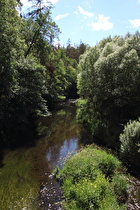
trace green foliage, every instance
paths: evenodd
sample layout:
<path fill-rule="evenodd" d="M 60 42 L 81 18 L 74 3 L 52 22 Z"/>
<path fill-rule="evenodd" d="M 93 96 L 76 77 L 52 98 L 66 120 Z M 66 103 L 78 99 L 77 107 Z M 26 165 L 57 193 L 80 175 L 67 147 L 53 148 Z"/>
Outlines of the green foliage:
<path fill-rule="evenodd" d="M 113 175 L 116 168 L 120 165 L 119 161 L 110 154 L 106 155 L 104 153 L 104 156 L 101 155 L 101 159 L 99 163 L 98 162 L 99 167 L 103 174 L 105 174 L 106 177 L 112 176 Z"/>
<path fill-rule="evenodd" d="M 111 209 L 120 210 L 126 210 L 126 206 L 125 204 L 121 204 L 119 205 L 117 201 L 116 196 L 115 196 L 110 193 L 113 193 L 109 191 L 107 192 L 106 193 L 105 198 L 102 200 L 99 210 L 113 210 Z"/>
<path fill-rule="evenodd" d="M 77 202 L 77 207 L 78 205 L 79 209 L 82 207 L 84 207 L 81 209 L 99 209 L 100 203 L 100 202 L 103 198 L 105 195 L 106 189 L 108 186 L 108 184 L 103 175 L 99 174 L 98 173 L 96 180 L 94 182 L 90 180 L 86 179 L 82 179 L 77 185 L 76 183 L 75 194 L 75 198 Z"/>
<path fill-rule="evenodd" d="M 58 165 L 57 164 L 53 172 L 53 173 L 56 179 L 59 180 L 60 178 L 60 169 Z"/>
<path fill-rule="evenodd" d="M 127 190 L 128 184 L 128 182 L 125 176 L 124 175 L 120 175 L 116 174 L 112 179 L 112 185 L 117 198 L 117 200 L 119 204 L 124 203 L 125 203 L 126 199 L 127 201 L 128 194 Z"/>
<path fill-rule="evenodd" d="M 113 175 L 116 168 L 120 167 L 121 163 L 118 160 L 118 159 L 113 156 L 105 151 L 98 149 L 93 149 L 92 147 L 88 147 L 88 148 L 84 150 L 80 153 L 78 153 L 73 157 L 69 160 L 68 158 L 67 163 L 62 170 L 62 175 L 63 173 L 64 177 L 66 172 L 66 176 L 72 176 L 73 181 L 74 183 L 86 175 L 87 176 L 92 179 L 95 179 L 98 171 L 99 170 L 107 177 L 109 177 Z M 83 153 L 83 158 L 82 156 Z"/>
<path fill-rule="evenodd" d="M 64 49 L 58 49 L 52 46 L 53 39 L 57 37 L 60 31 L 58 27 L 53 21 L 51 17 L 51 6 L 41 8 L 41 2 L 42 1 L 36 1 L 40 8 L 35 10 L 31 8 L 31 13 L 27 17 L 18 14 L 17 6 L 21 7 L 22 5 L 20 1 L 10 0 L 5 0 L 0 3 L 0 78 L 0 138 L 1 140 L 0 145 L 13 145 L 26 141 L 28 142 L 37 137 L 36 131 L 40 132 L 39 127 L 37 130 L 37 120 L 38 116 L 46 116 L 49 114 L 48 109 L 52 109 L 55 102 L 61 98 L 65 99 L 66 98 L 77 97 L 76 79 L 77 75 L 77 62 L 74 60 L 67 57 Z M 30 139 L 25 138 L 25 133 L 29 133 Z"/>
<path fill-rule="evenodd" d="M 45 76 L 46 78 L 45 68 L 37 62 L 37 58 L 36 60 L 35 58 L 30 56 L 25 59 L 23 59 L 19 60 L 16 67 L 19 73 L 19 90 L 17 91 L 17 95 L 18 99 L 22 104 L 23 105 L 19 107 L 22 107 L 24 111 L 26 108 L 26 112 L 35 113 L 37 114 L 35 115 L 43 115 L 48 114 L 48 110 L 47 109 L 45 100 L 43 99 L 43 95 L 47 94 L 47 91 L 45 83 Z"/>
<path fill-rule="evenodd" d="M 103 40 L 97 45 L 95 47 L 89 48 L 87 50 L 81 58 L 79 64 L 78 87 L 80 97 L 86 101 L 85 106 L 81 107 L 78 113 L 78 118 L 80 115 L 80 121 L 84 123 L 86 122 L 91 131 L 92 134 L 102 142 L 111 146 L 111 140 L 114 148 L 118 147 L 119 139 L 119 135 L 122 127 L 118 125 L 125 123 L 130 119 L 137 118 L 140 114 L 140 94 L 139 90 L 140 82 L 140 44 L 139 33 L 127 37 L 123 37 L 117 36 L 113 38 L 109 37 Z"/>
<path fill-rule="evenodd" d="M 47 76 L 46 81 L 47 79 L 47 85 L 48 91 L 51 96 L 54 99 L 52 100 L 56 100 L 60 97 L 58 96 L 65 96 L 67 99 L 72 97 L 73 98 L 77 97 L 76 78 L 77 80 L 77 62 L 67 57 L 64 49 L 59 49 L 57 50 L 49 56 L 49 61 L 47 65 L 46 64 L 47 72 Z"/>
<path fill-rule="evenodd" d="M 37 12 L 37 13 L 33 11 L 34 14 L 26 20 L 28 21 L 26 22 L 25 23 L 24 38 L 26 41 L 27 45 L 27 49 L 25 53 L 25 57 L 31 53 L 32 52 L 34 52 L 38 58 L 42 59 L 41 56 L 42 54 L 44 58 L 44 56 L 43 53 L 46 46 L 44 48 L 43 44 L 45 41 L 50 44 L 52 44 L 54 38 L 58 37 L 58 35 L 60 32 L 58 27 L 55 22 L 54 23 L 51 17 L 51 7 L 47 6 L 49 7 L 43 7 L 45 8 L 41 11 Z M 29 31 L 29 35 L 28 33 Z M 27 38 L 26 36 L 27 34 Z"/>
<path fill-rule="evenodd" d="M 80 55 L 84 54 L 84 53 L 86 50 L 87 45 L 83 44 L 85 43 L 80 42 L 80 45 L 76 46 L 74 45 L 73 47 L 71 44 L 70 38 L 69 40 L 68 38 L 67 45 L 65 52 L 66 50 L 66 56 L 72 59 L 75 59 L 78 63 L 79 61 Z"/>
<path fill-rule="evenodd" d="M 132 121 L 130 120 L 124 128 L 123 132 L 120 135 L 121 147 L 121 151 L 120 151 L 122 156 L 132 164 L 139 166 L 140 160 L 140 156 L 139 152 L 140 146 L 140 120 L 136 120 Z"/>
<path fill-rule="evenodd" d="M 126 208 L 124 204 L 127 198 L 127 190 L 128 186 L 126 176 L 119 174 L 121 166 L 122 168 L 120 161 L 114 156 L 110 154 L 103 150 L 89 146 L 70 158 L 66 160 L 66 162 L 59 175 L 62 180 L 63 184 L 63 189 L 65 198 L 64 207 L 66 209 L 106 209 L 110 209 L 116 206 L 115 210 L 116 209 L 124 209 Z M 110 199 L 110 194 L 112 195 Z"/>

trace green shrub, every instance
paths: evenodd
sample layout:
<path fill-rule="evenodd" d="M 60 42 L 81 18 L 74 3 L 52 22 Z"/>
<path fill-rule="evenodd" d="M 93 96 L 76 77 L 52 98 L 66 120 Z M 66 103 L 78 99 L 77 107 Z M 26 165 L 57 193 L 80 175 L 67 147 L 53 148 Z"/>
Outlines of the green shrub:
<path fill-rule="evenodd" d="M 120 162 L 116 157 L 111 154 L 106 153 L 105 151 L 101 151 L 100 154 L 100 159 L 99 156 L 97 160 L 98 166 L 102 172 L 104 174 L 105 174 L 106 177 L 109 177 L 113 175 L 115 171 L 115 169 L 116 169 L 120 166 Z"/>
<path fill-rule="evenodd" d="M 121 147 L 120 151 L 122 156 L 123 157 L 128 160 L 131 164 L 133 164 L 137 166 L 140 166 L 140 156 L 139 152 L 140 146 L 140 120 L 135 120 L 133 121 L 129 121 L 126 126 L 125 126 L 122 134 L 120 135 Z"/>
<path fill-rule="evenodd" d="M 126 177 L 120 174 L 121 175 L 115 173 L 120 173 L 121 166 L 121 162 L 117 158 L 103 150 L 89 146 L 67 160 L 63 168 L 60 172 L 60 176 L 63 181 L 63 189 L 65 198 L 65 202 L 63 203 L 64 209 L 68 210 L 72 209 L 73 210 L 80 210 L 84 209 L 85 210 L 96 209 L 105 210 L 111 209 L 119 210 L 127 208 L 124 204 L 126 200 L 127 196 L 127 184 Z"/>
<path fill-rule="evenodd" d="M 67 210 L 79 210 L 79 207 L 77 205 L 75 200 L 73 200 L 67 201 L 69 200 L 65 201 L 62 203 L 64 209 Z"/>
<path fill-rule="evenodd" d="M 118 203 L 120 204 L 125 202 L 127 198 L 128 194 L 127 190 L 128 188 L 128 182 L 125 176 L 121 175 L 115 175 L 112 179 L 112 185 L 117 198 Z"/>
<path fill-rule="evenodd" d="M 97 168 L 94 163 L 93 159 L 88 152 L 89 151 L 84 150 L 80 153 L 78 153 L 71 158 L 66 161 L 66 163 L 63 168 L 61 172 L 61 174 L 62 178 L 69 177 L 73 178 L 72 179 L 72 183 L 75 183 L 82 179 L 84 177 L 88 177 L 93 180 L 95 179 L 98 171 Z"/>
<path fill-rule="evenodd" d="M 98 171 L 100 171 L 104 173 L 106 177 L 110 176 L 114 173 L 117 168 L 121 167 L 121 164 L 119 160 L 114 156 L 110 154 L 103 150 L 96 148 L 96 149 L 91 146 L 84 149 L 79 153 L 78 153 L 66 161 L 66 163 L 63 168 L 61 172 L 61 176 L 64 177 L 72 176 L 73 177 L 73 181 L 74 183 L 81 179 L 81 178 L 86 176 L 93 180 L 96 178 Z"/>
<path fill-rule="evenodd" d="M 101 201 L 99 210 L 126 210 L 126 206 L 125 204 L 119 205 L 117 201 L 116 196 L 109 191 L 107 192 L 106 193 L 106 194 L 103 200 Z"/>
<path fill-rule="evenodd" d="M 82 179 L 76 186 L 75 194 L 77 203 L 77 205 L 79 208 L 80 209 L 98 209 L 100 205 L 100 201 L 102 200 L 105 195 L 106 189 L 108 184 L 106 179 L 105 178 L 102 174 L 98 174 L 98 175 L 95 181 L 94 181 L 87 179 Z"/>
<path fill-rule="evenodd" d="M 69 199 L 74 199 L 75 197 L 75 191 L 76 187 L 75 186 L 72 182 L 72 180 L 70 176 L 69 178 L 65 179 L 63 185 L 64 193 L 66 198 Z"/>

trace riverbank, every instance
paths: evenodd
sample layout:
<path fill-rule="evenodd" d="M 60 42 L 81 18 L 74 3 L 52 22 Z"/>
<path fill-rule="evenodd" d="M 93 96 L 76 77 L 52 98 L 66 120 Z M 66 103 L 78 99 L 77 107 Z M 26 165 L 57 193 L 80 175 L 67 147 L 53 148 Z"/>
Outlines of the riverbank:
<path fill-rule="evenodd" d="M 50 176 L 53 172 L 56 165 L 62 167 L 65 157 L 70 153 L 74 154 L 80 147 L 78 138 L 79 132 L 79 127 L 76 121 L 75 117 L 76 107 L 69 105 L 60 106 L 59 108 L 52 112 L 52 115 L 46 118 L 41 118 L 41 122 L 45 131 L 44 136 L 37 140 L 34 145 L 30 145 L 30 147 L 26 147 L 11 149 L 4 149 L 1 154 L 0 175 L 0 181 L 1 185 L 0 192 L 0 209 L 28 209 L 32 210 L 41 209 L 57 209 L 61 206 L 60 202 L 62 199 L 60 186 L 58 182 Z"/>
<path fill-rule="evenodd" d="M 60 172 L 59 176 L 63 184 L 62 188 L 64 192 L 65 200 L 63 204 L 65 210 L 71 210 L 90 209 L 109 210 L 113 210 L 111 209 L 120 210 L 127 209 L 132 210 L 136 210 L 140 209 L 140 206 L 136 198 L 136 194 L 137 188 L 140 183 L 135 179 L 126 173 L 126 169 L 124 168 L 122 164 L 116 157 L 94 145 L 83 149 L 71 158 L 67 160 L 63 168 Z"/>

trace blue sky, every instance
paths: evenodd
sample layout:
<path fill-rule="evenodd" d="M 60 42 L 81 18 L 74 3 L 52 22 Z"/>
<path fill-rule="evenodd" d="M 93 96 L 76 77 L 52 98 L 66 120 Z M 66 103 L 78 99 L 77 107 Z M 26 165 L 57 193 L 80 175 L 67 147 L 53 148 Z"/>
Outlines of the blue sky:
<path fill-rule="evenodd" d="M 70 39 L 72 44 L 79 44 L 81 41 L 86 44 L 93 46 L 99 42 L 99 41 L 108 36 L 111 35 L 112 37 L 116 35 L 124 35 L 128 32 L 133 33 L 138 30 L 140 31 L 140 0 L 50 0 L 53 6 L 52 13 L 52 17 L 62 32 L 59 37 L 62 45 L 66 45 L 68 39 Z M 25 6 L 29 6 L 29 3 L 27 3 L 27 0 L 21 0 Z M 44 0 L 44 4 L 48 1 Z"/>

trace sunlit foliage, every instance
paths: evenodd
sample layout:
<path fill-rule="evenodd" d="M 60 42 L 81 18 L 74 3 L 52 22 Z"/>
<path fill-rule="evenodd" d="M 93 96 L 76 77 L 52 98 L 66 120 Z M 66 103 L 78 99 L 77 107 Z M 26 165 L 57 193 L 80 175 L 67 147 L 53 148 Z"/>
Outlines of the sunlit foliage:
<path fill-rule="evenodd" d="M 140 156 L 139 152 L 140 146 L 140 122 L 139 120 L 135 120 L 133 121 L 129 121 L 126 126 L 125 126 L 123 131 L 120 136 L 121 146 L 121 155 L 122 155 L 124 159 L 128 160 L 131 164 L 135 164 L 135 165 L 139 166 L 140 160 Z"/>
<path fill-rule="evenodd" d="M 128 187 L 127 178 L 122 172 L 122 167 L 120 162 L 117 158 L 103 150 L 90 146 L 90 147 L 84 149 L 72 157 L 67 160 L 63 168 L 60 172 L 60 177 L 62 181 L 62 187 L 64 191 L 65 200 L 63 205 L 65 209 L 71 209 L 75 210 L 82 209 L 101 209 L 99 210 L 106 209 L 104 210 L 111 209 L 116 209 L 120 210 L 122 209 L 126 209 L 125 202 L 127 198 L 127 191 Z"/>
<path fill-rule="evenodd" d="M 101 142 L 114 147 L 118 146 L 119 133 L 122 128 L 121 124 L 126 123 L 129 119 L 133 119 L 139 117 L 140 113 L 140 94 L 139 90 L 140 84 L 140 35 L 138 31 L 135 34 L 128 37 L 115 36 L 114 38 L 109 37 L 101 41 L 99 44 L 92 48 L 87 49 L 86 53 L 82 56 L 80 61 L 79 68 L 78 83 L 78 87 L 81 98 L 85 99 L 86 103 L 79 113 L 78 117 L 81 122 L 83 121 L 88 124 L 91 129 L 92 134 L 98 138 Z M 89 117 L 85 117 L 85 110 L 87 110 L 86 113 Z"/>

